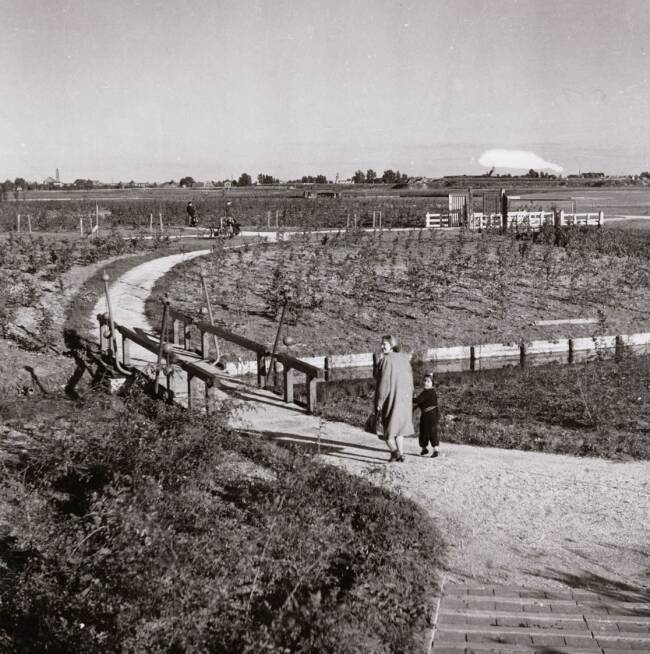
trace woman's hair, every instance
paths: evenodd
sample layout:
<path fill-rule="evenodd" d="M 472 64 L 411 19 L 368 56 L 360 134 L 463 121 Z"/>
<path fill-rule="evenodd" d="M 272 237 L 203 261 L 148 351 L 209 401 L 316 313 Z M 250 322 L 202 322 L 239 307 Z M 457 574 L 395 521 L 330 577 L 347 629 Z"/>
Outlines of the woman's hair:
<path fill-rule="evenodd" d="M 433 373 L 429 372 L 423 375 L 423 381 L 428 379 L 432 381 L 433 381 Z"/>
<path fill-rule="evenodd" d="M 398 338 L 392 335 L 384 335 L 381 339 L 382 342 L 386 341 L 386 342 L 390 343 L 391 347 L 392 347 L 393 351 L 398 352 L 400 347 L 399 341 Z"/>

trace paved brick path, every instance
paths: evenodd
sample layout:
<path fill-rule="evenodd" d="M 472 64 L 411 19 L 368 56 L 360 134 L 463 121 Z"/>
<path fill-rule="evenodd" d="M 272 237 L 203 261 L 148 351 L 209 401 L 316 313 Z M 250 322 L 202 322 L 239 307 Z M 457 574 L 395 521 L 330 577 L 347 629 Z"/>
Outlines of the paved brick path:
<path fill-rule="evenodd" d="M 650 652 L 650 605 L 637 597 L 620 595 L 615 598 L 584 590 L 548 591 L 536 591 L 516 587 L 459 585 L 449 584 L 444 587 L 438 611 L 433 643 L 433 654 L 509 654 L 534 652 L 541 654 L 613 654 Z"/>

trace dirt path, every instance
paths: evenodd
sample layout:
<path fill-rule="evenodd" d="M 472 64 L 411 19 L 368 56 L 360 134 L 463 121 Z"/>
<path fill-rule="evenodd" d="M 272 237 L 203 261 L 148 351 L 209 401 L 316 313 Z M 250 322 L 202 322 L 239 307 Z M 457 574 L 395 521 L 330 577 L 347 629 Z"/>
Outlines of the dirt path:
<path fill-rule="evenodd" d="M 510 584 L 541 588 L 598 584 L 604 588 L 647 589 L 650 566 L 650 462 L 621 463 L 595 459 L 445 444 L 439 459 L 420 458 L 416 439 L 406 439 L 406 463 L 387 465 L 387 450 L 381 441 L 349 425 L 324 421 L 285 404 L 269 394 L 233 384 L 230 392 L 239 400 L 247 400 L 235 426 L 270 438 L 292 440 L 317 449 L 324 460 L 400 492 L 417 502 L 433 517 L 450 544 L 446 575 L 453 582 Z M 144 314 L 145 290 L 187 254 L 158 259 L 138 266 L 113 284 L 111 292 L 113 307 L 125 323 L 148 328 Z M 131 288 L 143 289 L 134 294 Z"/>

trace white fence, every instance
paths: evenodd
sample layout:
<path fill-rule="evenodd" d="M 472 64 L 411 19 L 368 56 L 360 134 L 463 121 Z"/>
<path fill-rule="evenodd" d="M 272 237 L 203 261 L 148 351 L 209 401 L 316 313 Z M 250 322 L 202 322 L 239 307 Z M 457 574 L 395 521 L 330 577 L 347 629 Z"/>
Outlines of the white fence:
<path fill-rule="evenodd" d="M 604 211 L 595 212 L 569 213 L 561 211 L 513 211 L 507 213 L 507 229 L 512 229 L 516 231 L 538 231 L 545 225 L 570 226 L 602 226 L 604 222 Z M 425 216 L 425 228 L 436 229 L 462 226 L 461 212 L 437 213 L 427 212 Z M 473 230 L 478 229 L 502 228 L 502 215 L 498 213 L 473 212 L 468 219 L 468 227 Z"/>

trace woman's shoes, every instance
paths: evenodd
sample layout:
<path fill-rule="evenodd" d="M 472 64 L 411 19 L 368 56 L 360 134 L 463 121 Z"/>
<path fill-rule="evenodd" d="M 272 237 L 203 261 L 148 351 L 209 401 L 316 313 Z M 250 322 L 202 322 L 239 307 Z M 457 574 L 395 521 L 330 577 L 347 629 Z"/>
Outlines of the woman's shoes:
<path fill-rule="evenodd" d="M 398 453 L 397 459 L 397 462 L 404 462 L 405 460 L 405 459 L 403 455 L 404 454 Z"/>
<path fill-rule="evenodd" d="M 389 462 L 404 462 L 405 460 L 403 454 L 402 454 L 397 450 L 393 450 L 395 451 L 391 451 Z"/>
<path fill-rule="evenodd" d="M 434 449 L 431 455 L 431 458 L 435 458 L 439 456 L 439 454 L 438 450 Z"/>
<path fill-rule="evenodd" d="M 429 453 L 428 448 L 424 447 L 423 449 L 422 447 L 420 454 L 421 456 L 425 456 Z"/>

